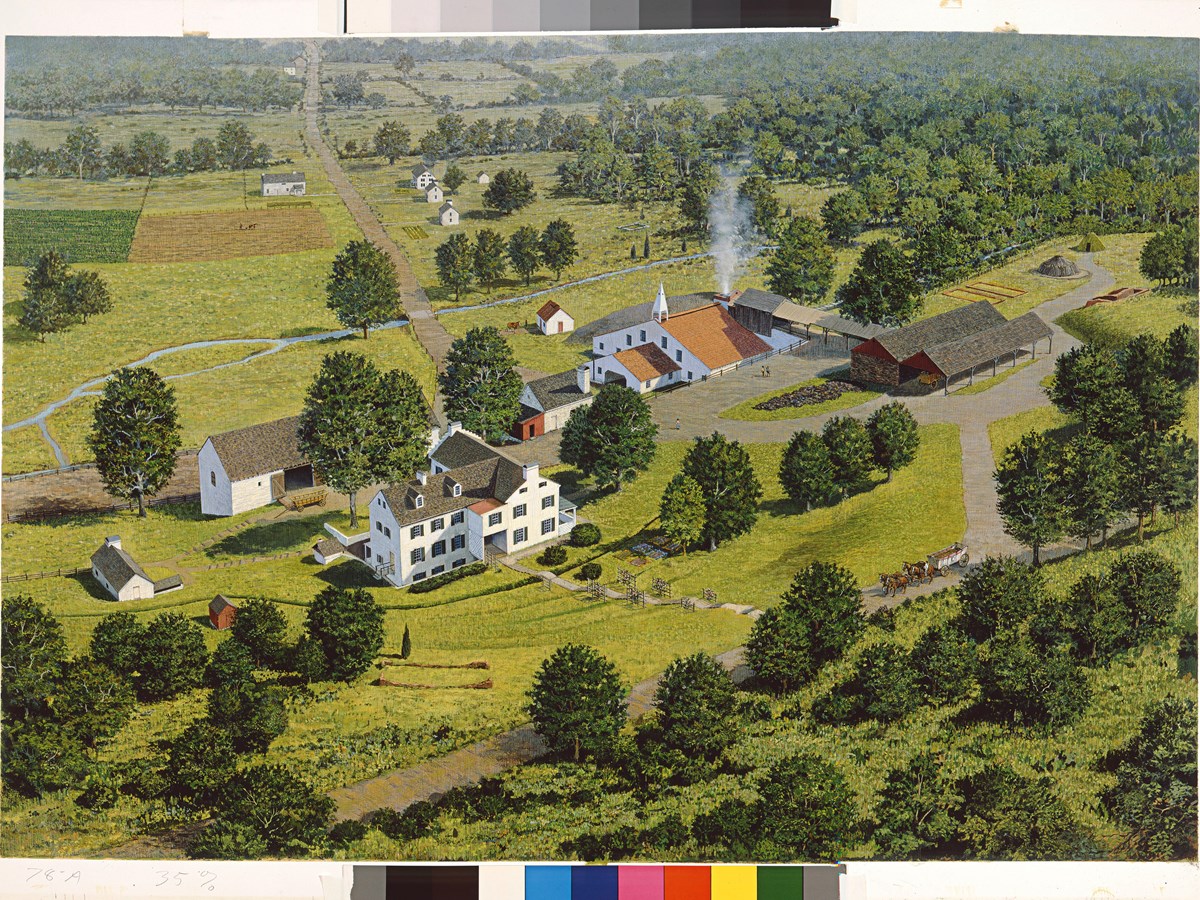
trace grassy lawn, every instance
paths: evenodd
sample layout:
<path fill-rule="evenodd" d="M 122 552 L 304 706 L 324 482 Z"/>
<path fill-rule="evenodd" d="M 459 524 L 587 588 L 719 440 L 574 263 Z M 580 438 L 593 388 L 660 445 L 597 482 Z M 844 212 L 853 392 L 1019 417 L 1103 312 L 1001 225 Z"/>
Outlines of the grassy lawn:
<path fill-rule="evenodd" d="M 655 521 L 662 489 L 676 471 L 688 445 L 681 443 L 660 444 L 658 456 L 651 468 L 619 495 L 607 494 L 580 506 L 580 515 L 600 525 L 606 541 L 628 529 L 628 523 L 648 523 L 644 529 L 599 557 L 605 582 L 615 581 L 617 565 L 643 573 L 639 583 L 648 588 L 652 578 L 661 577 L 671 582 L 674 596 L 700 596 L 703 587 L 717 590 L 717 600 L 765 608 L 775 604 L 797 571 L 812 561 L 832 561 L 848 567 L 864 587 L 875 582 L 880 571 L 893 571 L 902 560 L 921 558 L 932 548 L 960 540 L 966 526 L 962 496 L 960 450 L 957 430 L 952 424 L 922 427 L 922 446 L 913 465 L 896 473 L 891 484 L 883 484 L 881 474 L 872 488 L 837 505 L 803 512 L 784 497 L 776 476 L 783 445 L 763 444 L 747 446 L 764 491 L 757 524 L 752 531 L 710 552 L 698 550 L 636 568 L 617 554 L 657 532 Z M 895 527 L 902 522 L 922 522 L 919 528 Z"/>
<path fill-rule="evenodd" d="M 835 399 L 819 403 L 773 410 L 755 409 L 755 405 L 802 387 L 823 384 L 838 378 L 834 377 L 812 379 L 768 392 L 740 403 L 720 413 L 720 418 L 748 421 L 771 421 L 803 418 L 856 406 L 881 396 L 880 392 L 866 390 L 848 391 Z"/>
<path fill-rule="evenodd" d="M 1181 324 L 1196 325 L 1197 298 L 1178 291 L 1156 291 L 1113 303 L 1098 304 L 1089 308 L 1072 310 L 1059 318 L 1058 324 L 1071 334 L 1090 343 L 1110 347 L 1120 347 L 1136 334 L 1147 333 L 1163 338 Z"/>
<path fill-rule="evenodd" d="M 1027 359 L 1014 366 L 1000 368 L 995 376 L 984 375 L 975 383 L 956 388 L 953 393 L 957 395 L 972 395 L 984 392 L 1001 383 L 1035 361 L 1034 359 Z"/>
<path fill-rule="evenodd" d="M 1071 418 L 1059 412 L 1052 406 L 1047 405 L 1035 408 L 988 423 L 988 431 L 996 464 L 1000 463 L 1007 448 L 1018 441 L 1023 435 L 1031 431 L 1042 432 L 1050 432 L 1058 436 L 1069 436 L 1076 428 Z"/>
<path fill-rule="evenodd" d="M 3 432 L 3 446 L 2 465 L 5 474 L 38 471 L 57 467 L 58 463 L 50 447 L 43 439 L 40 431 L 36 425 L 30 425 L 16 430 Z"/>

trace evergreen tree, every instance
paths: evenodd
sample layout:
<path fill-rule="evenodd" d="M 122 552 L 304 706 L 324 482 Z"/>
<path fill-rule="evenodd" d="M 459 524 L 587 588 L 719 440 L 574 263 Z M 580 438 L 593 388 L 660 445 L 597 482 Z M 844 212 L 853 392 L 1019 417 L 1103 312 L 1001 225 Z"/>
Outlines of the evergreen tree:
<path fill-rule="evenodd" d="M 364 339 L 368 338 L 370 328 L 400 318 L 403 314 L 394 265 L 386 252 L 367 240 L 350 242 L 335 258 L 326 286 L 327 304 L 343 326 L 362 330 Z"/>
<path fill-rule="evenodd" d="M 635 391 L 622 385 L 608 383 L 603 386 L 591 404 L 573 409 L 561 432 L 560 456 L 563 461 L 594 477 L 599 486 L 621 490 L 623 484 L 648 468 L 656 453 L 657 445 L 655 441 L 658 431 L 645 400 Z"/>
<path fill-rule="evenodd" d="M 886 240 L 877 240 L 867 245 L 854 272 L 836 293 L 842 314 L 862 324 L 875 323 L 887 326 L 903 325 L 914 317 L 922 307 L 920 289 L 913 274 L 912 265 L 897 246 Z"/>
<path fill-rule="evenodd" d="M 1108 529 L 1119 520 L 1121 511 L 1120 498 L 1123 461 L 1116 449 L 1085 432 L 1073 438 L 1061 451 L 1061 467 L 1059 472 L 1067 533 L 1073 537 L 1085 539 L 1086 549 L 1091 550 L 1093 535 L 1100 531 L 1103 540 L 1107 540 Z"/>
<path fill-rule="evenodd" d="M 644 240 L 642 255 L 643 259 L 649 259 L 650 255 L 650 246 L 649 235 L 647 234 Z"/>
<path fill-rule="evenodd" d="M 482 201 L 485 208 L 507 215 L 532 203 L 538 197 L 532 180 L 523 172 L 511 168 L 497 172 L 484 192 Z"/>
<path fill-rule="evenodd" d="M 1164 373 L 1180 385 L 1194 384 L 1200 376 L 1200 354 L 1196 328 L 1186 323 L 1176 327 L 1165 340 L 1164 349 L 1165 356 Z"/>
<path fill-rule="evenodd" d="M 331 586 L 319 593 L 306 613 L 305 628 L 307 634 L 319 647 L 324 657 L 327 677 L 331 680 L 352 681 L 370 668 L 383 644 L 383 630 L 384 612 L 372 595 L 362 588 L 343 589 Z"/>
<path fill-rule="evenodd" d="M 863 423 L 851 416 L 837 416 L 827 421 L 822 430 L 822 440 L 825 445 L 833 471 L 834 486 L 844 496 L 857 489 L 867 480 L 874 465 L 874 460 L 871 437 Z"/>
<path fill-rule="evenodd" d="M 779 473 L 779 479 L 786 495 L 795 503 L 802 503 L 808 511 L 814 503 L 819 504 L 825 502 L 835 494 L 834 469 L 825 443 L 818 435 L 807 431 L 798 431 L 792 437 L 783 453 Z"/>
<path fill-rule="evenodd" d="M 523 279 L 526 286 L 530 284 L 532 275 L 536 273 L 541 263 L 539 247 L 539 235 L 535 228 L 528 226 L 521 226 L 510 236 L 507 246 L 507 252 L 508 260 L 514 271 Z"/>
<path fill-rule="evenodd" d="M 527 711 L 539 733 L 553 752 L 568 755 L 575 760 L 604 754 L 612 748 L 626 720 L 624 690 L 615 666 L 590 646 L 567 644 L 557 650 L 539 666 L 528 694 Z"/>
<path fill-rule="evenodd" d="M 665 536 L 681 545 L 686 558 L 688 545 L 699 540 L 702 534 L 705 514 L 705 506 L 703 494 L 699 485 L 693 479 L 678 473 L 667 485 L 660 504 L 660 527 Z"/>
<path fill-rule="evenodd" d="M 491 229 L 482 229 L 477 233 L 473 253 L 473 269 L 475 277 L 486 286 L 489 294 L 498 279 L 504 275 L 507 267 L 504 242 L 500 234 Z"/>
<path fill-rule="evenodd" d="M 411 656 L 412 648 L 411 638 L 408 624 L 406 622 L 402 638 L 400 657 L 402 659 L 407 659 Z"/>
<path fill-rule="evenodd" d="M 1066 520 L 1063 504 L 1063 494 L 1058 453 L 1053 443 L 1041 433 L 1029 432 L 1007 449 L 994 475 L 997 485 L 999 511 L 1007 533 L 1032 550 L 1034 566 L 1040 565 L 1040 548 L 1061 536 Z"/>
<path fill-rule="evenodd" d="M 544 266 L 555 272 L 555 281 L 560 280 L 562 271 L 572 265 L 579 257 L 578 247 L 572 226 L 566 220 L 556 219 L 548 223 L 539 240 L 539 249 Z"/>
<path fill-rule="evenodd" d="M 771 256 L 766 269 L 768 284 L 772 291 L 806 304 L 820 305 L 831 287 L 835 268 L 834 258 L 827 237 L 819 224 L 808 216 L 790 218 L 780 233 L 779 245 Z"/>
<path fill-rule="evenodd" d="M 513 425 L 519 412 L 523 382 L 516 370 L 512 349 L 494 326 L 469 329 L 466 335 L 454 341 L 444 359 L 444 370 L 438 377 L 446 414 L 450 420 L 462 422 L 463 426 L 482 435 L 489 440 L 499 440 Z"/>
<path fill-rule="evenodd" d="M 102 395 L 94 406 L 92 427 L 86 442 L 95 457 L 98 472 L 108 493 L 121 499 L 138 501 L 139 516 L 145 517 L 145 498 L 155 496 L 168 482 L 176 468 L 176 454 L 181 444 L 181 428 L 173 389 L 152 369 L 145 367 L 117 369 L 105 383 Z"/>
<path fill-rule="evenodd" d="M 701 537 L 708 545 L 710 551 L 715 551 L 721 542 L 732 539 L 751 530 L 757 520 L 757 504 L 762 495 L 762 490 L 748 453 L 739 442 L 727 440 L 721 433 L 714 431 L 709 438 L 696 438 L 683 461 L 682 472 L 693 479 L 699 485 L 705 501 L 705 519 Z"/>
<path fill-rule="evenodd" d="M 456 302 L 460 299 L 462 291 L 471 287 L 475 278 L 475 250 L 466 234 L 459 232 L 452 235 L 435 250 L 435 260 L 439 279 L 443 285 L 454 288 Z"/>
<path fill-rule="evenodd" d="M 736 733 L 732 720 L 737 695 L 728 672 L 711 657 L 702 652 L 677 658 L 667 667 L 656 689 L 654 701 L 664 744 L 691 759 L 715 760 L 735 739 Z"/>
<path fill-rule="evenodd" d="M 870 439 L 875 467 L 886 471 L 889 483 L 894 470 L 908 465 L 915 459 L 920 440 L 916 421 L 905 405 L 897 400 L 879 408 L 868 417 L 865 426 Z"/>

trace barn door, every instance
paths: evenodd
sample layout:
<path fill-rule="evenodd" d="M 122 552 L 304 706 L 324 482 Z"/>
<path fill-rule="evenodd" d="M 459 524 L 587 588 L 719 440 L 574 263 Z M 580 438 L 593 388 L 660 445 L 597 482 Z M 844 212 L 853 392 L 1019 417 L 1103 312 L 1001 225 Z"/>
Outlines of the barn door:
<path fill-rule="evenodd" d="M 281 472 L 271 475 L 270 485 L 271 493 L 271 499 L 276 500 L 283 496 L 285 491 L 284 473 Z"/>

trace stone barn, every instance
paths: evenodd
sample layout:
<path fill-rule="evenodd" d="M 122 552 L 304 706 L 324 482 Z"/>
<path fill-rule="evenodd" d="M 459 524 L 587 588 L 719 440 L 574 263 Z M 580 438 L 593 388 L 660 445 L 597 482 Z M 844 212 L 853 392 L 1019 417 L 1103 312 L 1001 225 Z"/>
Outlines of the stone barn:
<path fill-rule="evenodd" d="M 293 416 L 208 437 L 200 451 L 198 459 L 202 513 L 209 515 L 227 516 L 268 505 L 290 492 L 313 488 L 318 483 L 311 464 L 300 450 L 297 432 L 299 417 Z"/>

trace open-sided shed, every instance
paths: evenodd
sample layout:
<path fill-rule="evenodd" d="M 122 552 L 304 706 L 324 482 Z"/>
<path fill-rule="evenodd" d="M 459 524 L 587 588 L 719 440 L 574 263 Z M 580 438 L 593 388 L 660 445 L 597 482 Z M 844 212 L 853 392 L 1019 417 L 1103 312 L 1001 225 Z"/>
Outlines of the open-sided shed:
<path fill-rule="evenodd" d="M 906 360 L 927 349 L 940 345 L 961 341 L 973 335 L 1005 323 L 1005 317 L 990 303 L 980 301 L 901 327 L 885 331 L 851 348 L 851 374 L 855 380 L 895 386 L 918 376 L 922 370 L 906 365 Z"/>
<path fill-rule="evenodd" d="M 1010 360 L 1014 366 L 1019 355 L 1026 350 L 1032 355 L 1036 352 L 1036 344 L 1042 340 L 1049 340 L 1051 352 L 1053 333 L 1048 325 L 1032 311 L 1015 319 L 958 340 L 929 347 L 902 361 L 904 367 L 931 375 L 939 379 L 947 392 L 952 381 L 967 374 L 972 382 L 974 374 L 980 367 L 991 366 L 991 374 L 995 376 L 1000 360 Z"/>

